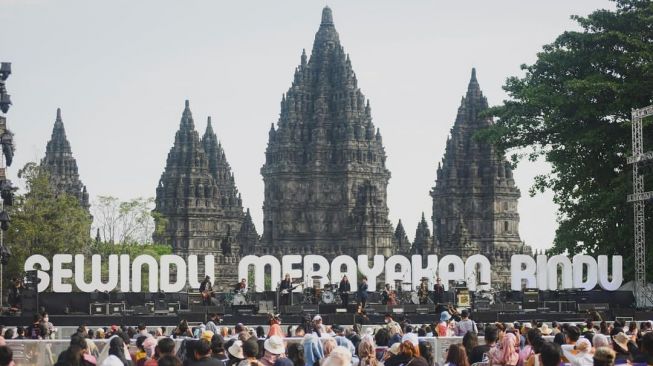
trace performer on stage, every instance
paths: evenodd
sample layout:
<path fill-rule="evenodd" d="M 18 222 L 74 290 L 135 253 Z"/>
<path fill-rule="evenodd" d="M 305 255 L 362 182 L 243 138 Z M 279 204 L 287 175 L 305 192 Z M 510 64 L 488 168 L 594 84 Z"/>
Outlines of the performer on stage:
<path fill-rule="evenodd" d="M 14 277 L 11 281 L 9 287 L 8 302 L 12 308 L 21 308 L 22 302 L 22 292 L 23 288 L 22 283 L 20 279 Z"/>
<path fill-rule="evenodd" d="M 211 280 L 210 276 L 206 276 L 204 280 L 202 281 L 200 285 L 199 290 L 202 295 L 203 299 L 203 304 L 208 306 L 212 304 L 213 289 L 212 288 Z"/>
<path fill-rule="evenodd" d="M 244 278 L 242 278 L 240 282 L 237 283 L 234 287 L 234 292 L 246 292 L 247 290 L 247 280 Z"/>
<path fill-rule="evenodd" d="M 359 284 L 357 294 L 358 302 L 363 310 L 364 309 L 365 309 L 368 297 L 367 289 L 368 290 L 367 278 L 368 277 L 364 276 L 362 278 L 362 282 Z"/>
<path fill-rule="evenodd" d="M 445 293 L 444 287 L 441 283 L 441 279 L 437 276 L 436 283 L 433 288 L 434 294 L 434 302 L 436 305 L 439 304 L 444 303 L 444 291 Z"/>
<path fill-rule="evenodd" d="M 351 292 L 351 284 L 350 284 L 347 276 L 345 274 L 339 284 L 338 290 L 342 303 L 345 307 L 348 303 L 349 295 L 350 290 Z"/>
<path fill-rule="evenodd" d="M 290 296 L 292 296 L 291 290 L 292 284 L 292 282 L 289 274 L 287 273 L 286 272 L 285 277 L 281 282 L 279 287 L 280 293 L 280 301 L 281 305 L 290 305 Z"/>
<path fill-rule="evenodd" d="M 428 303 L 428 288 L 427 279 L 423 279 L 418 289 L 418 295 L 420 304 L 423 305 Z"/>
<path fill-rule="evenodd" d="M 382 298 L 381 303 L 384 305 L 388 305 L 390 298 L 390 292 L 391 294 L 390 286 L 389 284 L 385 284 L 384 289 L 382 292 Z"/>

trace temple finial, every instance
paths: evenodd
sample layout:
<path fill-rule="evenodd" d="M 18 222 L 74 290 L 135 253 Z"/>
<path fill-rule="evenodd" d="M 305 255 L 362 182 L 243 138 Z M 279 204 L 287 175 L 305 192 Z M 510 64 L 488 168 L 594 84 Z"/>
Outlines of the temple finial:
<path fill-rule="evenodd" d="M 307 64 L 307 57 L 305 49 L 303 49 L 301 57 L 301 65 L 304 66 Z"/>
<path fill-rule="evenodd" d="M 185 100 L 185 108 L 189 108 L 189 100 L 187 100 L 189 99 Z"/>
<path fill-rule="evenodd" d="M 62 120 L 61 113 L 61 108 L 57 108 L 56 120 L 60 121 Z"/>
<path fill-rule="evenodd" d="M 471 80 L 469 81 L 477 81 L 476 76 L 476 69 L 474 68 L 472 68 L 471 76 Z"/>
<path fill-rule="evenodd" d="M 332 13 L 331 9 L 327 6 L 325 6 L 322 12 L 322 18 L 321 25 L 333 25 L 333 20 Z"/>

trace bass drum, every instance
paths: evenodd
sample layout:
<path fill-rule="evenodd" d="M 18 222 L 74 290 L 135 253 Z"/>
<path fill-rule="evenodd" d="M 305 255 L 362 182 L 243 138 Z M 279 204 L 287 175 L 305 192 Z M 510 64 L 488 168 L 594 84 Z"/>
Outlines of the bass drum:
<path fill-rule="evenodd" d="M 241 293 L 235 293 L 233 299 L 233 305 L 237 306 L 242 305 L 247 305 L 247 300 L 245 295 Z"/>
<path fill-rule="evenodd" d="M 331 291 L 323 291 L 321 295 L 321 299 L 323 303 L 327 304 L 331 304 L 335 302 L 335 294 Z"/>
<path fill-rule="evenodd" d="M 412 292 L 411 295 L 411 303 L 419 306 L 420 302 L 419 296 L 417 292 Z"/>

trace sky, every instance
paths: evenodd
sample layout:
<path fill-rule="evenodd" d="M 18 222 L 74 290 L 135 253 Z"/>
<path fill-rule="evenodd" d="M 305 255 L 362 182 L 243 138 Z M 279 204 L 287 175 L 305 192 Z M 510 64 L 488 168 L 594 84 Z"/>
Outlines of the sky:
<path fill-rule="evenodd" d="M 231 166 L 245 207 L 249 207 L 260 235 L 262 230 L 263 182 L 260 173 L 270 125 L 278 120 L 281 97 L 289 88 L 303 48 L 310 52 L 325 4 L 331 7 L 343 47 L 349 54 L 363 94 L 370 100 L 373 122 L 381 131 L 392 177 L 388 187 L 388 203 L 393 226 L 401 218 L 411 240 L 423 211 L 430 223 L 432 202 L 429 192 L 434 185 L 437 165 L 444 153 L 446 140 L 469 81 L 472 66 L 476 67 L 479 83 L 491 106 L 499 104 L 508 97 L 502 88 L 507 77 L 523 75 L 519 65 L 534 63 L 539 51 L 564 31 L 580 29 L 570 15 L 586 15 L 599 8 L 615 8 L 608 0 L 489 1 L 361 0 L 306 1 L 128 0 L 97 1 L 79 0 L 0 0 L 0 61 L 12 62 L 13 72 L 6 85 L 14 103 L 7 116 L 9 128 L 14 132 L 17 150 L 8 176 L 15 181 L 18 168 L 43 157 L 58 107 L 62 108 L 63 120 L 81 178 L 92 198 L 105 194 L 122 198 L 153 197 L 181 118 L 185 99 L 189 99 L 197 130 L 202 134 L 209 116 Z M 556 227 L 556 208 L 550 191 L 530 198 L 528 192 L 536 175 L 550 172 L 546 162 L 521 163 L 515 171 L 515 180 L 523 195 L 519 202 L 521 239 L 536 249 L 551 247 Z"/>

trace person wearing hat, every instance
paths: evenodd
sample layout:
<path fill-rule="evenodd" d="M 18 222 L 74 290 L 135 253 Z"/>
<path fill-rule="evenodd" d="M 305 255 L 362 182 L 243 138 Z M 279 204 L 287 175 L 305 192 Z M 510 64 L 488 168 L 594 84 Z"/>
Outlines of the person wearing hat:
<path fill-rule="evenodd" d="M 315 332 L 317 333 L 318 337 L 320 337 L 325 334 L 326 334 L 326 328 L 322 321 L 322 317 L 318 314 L 313 317 L 313 327 Z"/>
<path fill-rule="evenodd" d="M 448 335 L 448 328 L 449 330 L 448 323 L 451 319 L 451 315 L 446 311 L 442 311 L 440 314 L 440 321 L 437 325 L 436 329 L 439 337 L 447 337 Z"/>
<path fill-rule="evenodd" d="M 244 356 L 242 346 L 243 341 L 237 340 L 232 340 L 229 342 L 233 342 L 230 346 L 228 341 L 226 345 L 227 349 L 227 355 L 229 359 L 226 366 L 232 366 L 237 364 L 244 359 Z"/>
<path fill-rule="evenodd" d="M 576 342 L 575 349 L 576 352 L 571 352 L 569 349 L 563 348 L 563 354 L 566 359 L 570 362 L 572 366 L 593 366 L 593 360 L 592 347 L 591 342 L 585 338 L 581 338 Z"/>
<path fill-rule="evenodd" d="M 623 331 L 620 331 L 612 337 L 613 343 L 613 348 L 616 353 L 615 363 L 627 363 L 632 356 L 631 351 L 637 349 L 637 347 Z"/>
<path fill-rule="evenodd" d="M 402 365 L 417 366 L 429 366 L 427 361 L 422 357 L 420 356 L 419 349 L 419 343 L 417 335 L 414 333 L 407 333 L 402 337 L 399 349 L 399 354 L 390 357 L 384 362 L 384 366 L 398 366 Z"/>
<path fill-rule="evenodd" d="M 274 334 L 264 341 L 264 355 L 260 361 L 263 365 L 268 366 L 274 366 L 277 360 L 285 357 L 285 347 L 282 338 Z"/>
<path fill-rule="evenodd" d="M 244 359 L 237 366 L 262 366 L 261 362 L 257 359 L 259 352 L 259 347 L 256 338 L 250 338 L 242 343 L 242 348 Z"/>
<path fill-rule="evenodd" d="M 543 336 L 548 336 L 552 334 L 553 330 L 550 328 L 549 328 L 548 324 L 545 323 L 539 328 Z"/>

